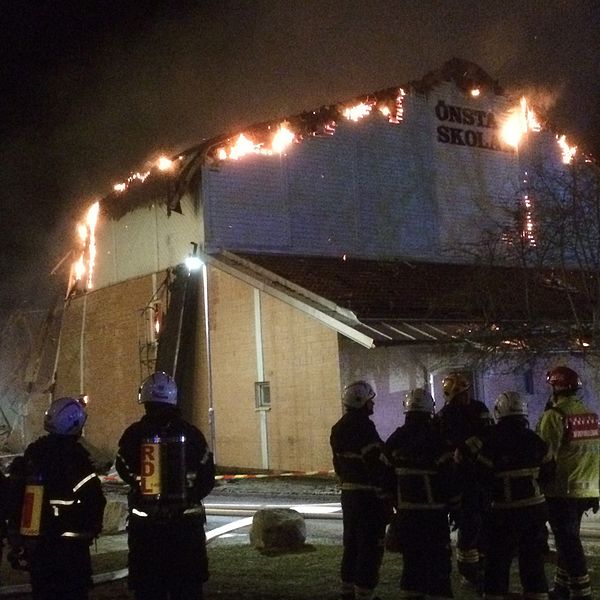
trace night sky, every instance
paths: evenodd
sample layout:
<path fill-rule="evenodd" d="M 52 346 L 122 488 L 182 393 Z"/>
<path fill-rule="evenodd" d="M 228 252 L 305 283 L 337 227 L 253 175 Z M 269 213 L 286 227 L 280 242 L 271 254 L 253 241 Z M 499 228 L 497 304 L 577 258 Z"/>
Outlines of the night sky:
<path fill-rule="evenodd" d="M 0 14 L 2 63 L 0 117 L 0 307 L 42 304 L 50 270 L 68 250 L 74 226 L 88 203 L 162 153 L 172 154 L 220 133 L 236 131 L 251 123 L 275 119 L 417 79 L 455 56 L 478 63 L 509 92 L 526 91 L 543 107 L 555 128 L 566 133 L 570 141 L 600 158 L 600 0 L 457 0 L 435 1 L 274 0 L 170 2 L 24 0 L 4 2 Z"/>

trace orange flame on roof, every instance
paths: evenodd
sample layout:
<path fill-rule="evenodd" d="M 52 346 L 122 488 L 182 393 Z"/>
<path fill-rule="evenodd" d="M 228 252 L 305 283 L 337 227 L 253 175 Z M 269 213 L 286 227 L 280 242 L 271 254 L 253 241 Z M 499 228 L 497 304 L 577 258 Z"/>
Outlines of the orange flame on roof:
<path fill-rule="evenodd" d="M 228 158 L 236 160 L 248 154 L 260 151 L 259 150 L 259 146 L 243 134 L 240 134 L 237 139 L 236 143 L 231 147 Z"/>
<path fill-rule="evenodd" d="M 559 137 L 557 134 L 556 139 L 562 153 L 562 160 L 564 164 L 570 164 L 575 156 L 577 150 L 577 146 L 571 146 L 567 143 L 565 134 Z"/>
<path fill-rule="evenodd" d="M 88 278 L 87 285 L 88 289 L 93 289 L 93 276 L 97 249 L 96 245 L 95 230 L 97 224 L 100 206 L 99 202 L 95 202 L 90 208 L 86 216 L 86 223 L 89 230 L 88 259 Z"/>
<path fill-rule="evenodd" d="M 278 129 L 273 138 L 272 144 L 272 148 L 274 152 L 281 153 L 290 145 L 294 142 L 295 138 L 295 134 L 289 129 L 287 124 L 283 123 Z"/>
<path fill-rule="evenodd" d="M 365 117 L 371 113 L 373 107 L 373 103 L 366 103 L 362 102 L 354 106 L 346 108 L 343 113 L 344 117 L 355 122 Z"/>
<path fill-rule="evenodd" d="M 269 156 L 283 153 L 292 143 L 300 141 L 307 134 L 292 130 L 291 124 L 285 121 L 276 128 L 275 132 L 269 139 L 268 135 L 258 142 L 248 133 L 241 133 L 232 140 L 222 146 L 216 148 L 213 155 L 219 160 L 237 160 L 249 154 L 255 154 Z M 345 118 L 356 122 L 372 113 L 373 109 L 376 109 L 387 118 L 390 123 L 396 124 L 403 120 L 403 100 L 406 93 L 403 89 L 399 88 L 395 97 L 391 97 L 381 100 L 370 98 L 356 104 L 340 108 L 341 113 Z M 322 125 L 322 130 L 319 134 L 334 135 L 337 125 L 335 120 L 330 120 Z M 270 125 L 267 130 L 272 130 Z M 315 135 L 313 132 L 307 135 Z M 262 135 L 255 132 L 255 135 Z"/>
<path fill-rule="evenodd" d="M 227 147 L 226 146 L 218 148 L 217 153 L 217 157 L 221 160 L 231 159 L 236 160 L 249 154 L 271 155 L 275 153 L 281 154 L 297 139 L 295 134 L 290 128 L 288 122 L 283 122 L 279 126 L 272 137 L 270 147 L 266 147 L 262 144 L 254 141 L 248 136 L 242 133 L 237 136 L 234 143 Z"/>
<path fill-rule="evenodd" d="M 82 246 L 79 257 L 72 266 L 72 279 L 76 281 L 83 281 L 87 272 L 87 278 L 85 282 L 85 289 L 93 289 L 93 276 L 97 250 L 96 245 L 95 230 L 98 220 L 100 206 L 99 202 L 94 202 L 88 209 L 85 216 L 84 221 L 77 224 L 77 232 Z M 69 288 L 73 287 L 71 282 Z"/>
<path fill-rule="evenodd" d="M 517 149 L 523 136 L 530 131 L 540 131 L 541 126 L 533 110 L 528 106 L 526 98 L 522 96 L 519 107 L 510 111 L 501 128 L 501 135 L 503 139 L 508 145 L 512 146 Z"/>
<path fill-rule="evenodd" d="M 169 170 L 173 167 L 174 161 L 173 161 L 166 157 L 162 156 L 158 158 L 157 164 L 157 168 L 161 171 L 165 171 Z"/>

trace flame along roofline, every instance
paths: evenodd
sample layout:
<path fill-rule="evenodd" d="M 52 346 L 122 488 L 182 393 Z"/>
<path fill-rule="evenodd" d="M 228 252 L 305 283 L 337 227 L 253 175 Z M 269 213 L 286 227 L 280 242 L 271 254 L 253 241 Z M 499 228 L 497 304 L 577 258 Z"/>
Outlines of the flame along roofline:
<path fill-rule="evenodd" d="M 403 97 L 406 93 L 425 94 L 445 82 L 452 82 L 466 93 L 477 91 L 479 97 L 483 91 L 487 95 L 504 95 L 502 88 L 481 67 L 469 61 L 453 58 L 445 63 L 440 69 L 428 73 L 420 80 L 410 82 L 402 86 L 394 86 L 308 111 L 283 119 L 275 119 L 248 126 L 241 133 L 221 134 L 189 148 L 170 158 L 161 155 L 149 168 L 132 174 L 122 183 L 113 186 L 113 191 L 99 200 L 101 215 L 117 220 L 129 212 L 155 202 L 167 204 L 167 212 L 182 212 L 181 201 L 184 196 L 197 188 L 203 167 L 208 161 L 235 160 L 246 153 L 273 154 L 284 151 L 286 146 L 314 136 L 334 134 L 337 122 L 342 119 L 359 120 L 377 109 L 392 123 L 398 123 L 403 120 Z M 557 136 L 557 142 L 563 153 L 563 162 L 571 162 L 576 148 L 568 145 L 564 136 Z M 533 114 L 522 98 L 521 104 L 527 120 Z M 245 148 L 242 153 L 230 150 L 234 145 L 242 141 Z M 84 265 L 78 265 L 76 279 L 83 277 Z M 270 138 L 270 146 L 264 142 Z M 89 288 L 93 285 L 90 277 Z"/>
<path fill-rule="evenodd" d="M 393 122 L 402 120 L 401 109 L 398 105 L 398 98 L 405 93 L 426 94 L 444 82 L 453 81 L 458 88 L 466 92 L 476 88 L 488 94 L 504 95 L 504 91 L 496 81 L 479 66 L 467 60 L 452 58 L 439 69 L 430 71 L 421 79 L 363 94 L 284 117 L 271 119 L 217 135 L 170 157 L 175 167 L 169 171 L 160 170 L 158 161 L 151 168 L 141 172 L 133 173 L 101 200 L 103 212 L 109 216 L 117 219 L 139 206 L 156 199 L 155 191 L 166 202 L 170 210 L 178 211 L 181 198 L 193 185 L 199 176 L 200 169 L 207 161 L 219 160 L 218 151 L 241 135 L 251 136 L 259 141 L 254 145 L 262 147 L 265 139 L 272 135 L 283 123 L 287 123 L 294 134 L 294 141 L 321 135 L 332 135 L 331 124 L 344 119 L 356 120 L 353 113 L 347 116 L 343 113 L 350 108 L 362 105 L 378 109 Z M 359 114 L 357 118 L 367 115 Z"/>
<path fill-rule="evenodd" d="M 165 202 L 169 211 L 181 212 L 180 199 L 198 183 L 202 166 L 209 162 L 223 160 L 222 148 L 235 144 L 234 140 L 242 135 L 251 140 L 251 152 L 259 154 L 274 154 L 283 150 L 270 148 L 266 142 L 285 124 L 293 135 L 287 136 L 287 145 L 310 137 L 334 134 L 336 123 L 343 119 L 358 120 L 376 109 L 383 113 L 390 121 L 396 123 L 402 120 L 401 96 L 411 93 L 425 95 L 445 82 L 453 82 L 462 92 L 469 93 L 476 88 L 480 94 L 505 96 L 503 88 L 486 71 L 476 64 L 466 60 L 454 58 L 445 63 L 440 69 L 430 71 L 423 78 L 328 104 L 296 114 L 251 124 L 227 133 L 217 135 L 170 157 L 172 168 L 165 170 L 160 166 L 165 157 L 161 157 L 147 170 L 130 174 L 124 183 L 117 184 L 112 191 L 101 199 L 102 212 L 115 220 L 136 208 L 157 200 Z M 555 132 L 545 121 L 540 127 L 555 134 L 567 163 L 573 156 L 575 147 L 569 147 L 563 135 Z M 227 159 L 235 160 L 240 157 L 227 155 Z M 586 162 L 592 161 L 586 156 Z"/>

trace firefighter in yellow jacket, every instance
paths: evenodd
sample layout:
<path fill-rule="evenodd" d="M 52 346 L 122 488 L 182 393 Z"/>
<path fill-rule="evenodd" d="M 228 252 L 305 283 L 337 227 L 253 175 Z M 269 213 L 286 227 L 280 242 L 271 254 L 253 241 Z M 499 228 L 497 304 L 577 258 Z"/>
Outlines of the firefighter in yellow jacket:
<path fill-rule="evenodd" d="M 548 445 L 556 462 L 556 473 L 544 489 L 548 505 L 550 525 L 555 539 L 557 559 L 553 596 L 559 599 L 564 598 L 591 599 L 592 593 L 586 560 L 580 538 L 581 517 L 589 509 L 598 510 L 600 471 L 598 417 L 585 406 L 576 393 L 581 386 L 580 378 L 576 372 L 565 366 L 557 366 L 548 372 L 547 381 L 552 387 L 552 397 L 537 426 L 537 432 Z"/>
<path fill-rule="evenodd" d="M 10 480 L 12 513 L 9 519 L 9 538 L 12 548 L 11 554 L 13 565 L 29 570 L 34 600 L 86 600 L 92 583 L 91 560 L 89 546 L 101 531 L 105 501 L 100 482 L 94 470 L 88 453 L 78 441 L 87 416 L 84 405 L 79 398 L 64 397 L 53 401 L 44 416 L 44 428 L 49 433 L 27 446 L 24 456 L 12 462 Z"/>
<path fill-rule="evenodd" d="M 385 532 L 389 511 L 381 489 L 385 464 L 382 460 L 382 442 L 370 417 L 373 413 L 375 392 L 369 383 L 361 380 L 345 386 L 342 399 L 346 414 L 332 427 L 330 441 L 333 454 L 333 466 L 340 483 L 343 515 L 343 553 L 341 567 L 342 600 L 371 600 L 379 578 L 379 572 L 384 550 Z"/>

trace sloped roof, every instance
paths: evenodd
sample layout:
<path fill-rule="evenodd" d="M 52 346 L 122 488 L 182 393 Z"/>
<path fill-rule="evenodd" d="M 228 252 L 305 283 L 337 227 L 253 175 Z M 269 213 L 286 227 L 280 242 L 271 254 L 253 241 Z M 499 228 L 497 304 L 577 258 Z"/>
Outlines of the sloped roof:
<path fill-rule="evenodd" d="M 328 301 L 357 317 L 353 327 L 372 338 L 376 345 L 474 340 L 516 335 L 521 331 L 535 328 L 546 335 L 551 330 L 569 330 L 573 321 L 573 314 L 567 299 L 567 291 L 580 319 L 590 322 L 592 309 L 586 295 L 578 290 L 577 284 L 581 274 L 571 273 L 567 283 L 550 271 L 541 272 L 511 267 L 411 262 L 396 260 L 374 260 L 347 258 L 239 253 L 235 255 L 247 264 L 279 278 L 279 285 L 290 284 L 296 294 L 303 290 Z"/>

